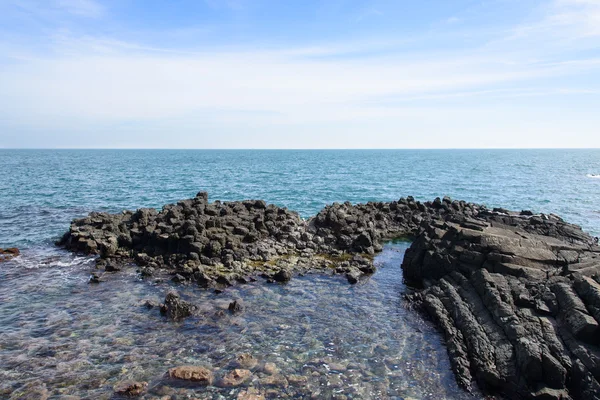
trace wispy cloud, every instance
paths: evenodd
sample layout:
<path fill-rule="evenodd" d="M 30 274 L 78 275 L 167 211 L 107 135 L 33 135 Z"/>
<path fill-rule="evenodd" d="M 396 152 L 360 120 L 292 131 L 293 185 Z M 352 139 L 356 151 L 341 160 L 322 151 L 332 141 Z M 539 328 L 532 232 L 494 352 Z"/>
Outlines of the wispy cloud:
<path fill-rule="evenodd" d="M 521 138 L 524 129 L 542 135 L 554 135 L 574 121 L 582 132 L 588 132 L 594 125 L 583 125 L 592 118 L 573 107 L 549 118 L 543 112 L 548 101 L 559 103 L 584 96 L 588 104 L 599 104 L 600 82 L 581 82 L 581 76 L 599 77 L 600 61 L 594 54 L 572 55 L 577 51 L 600 45 L 597 19 L 600 14 L 600 0 L 557 0 L 535 10 L 528 22 L 498 30 L 492 40 L 473 40 L 454 43 L 450 50 L 432 43 L 430 34 L 399 38 L 370 37 L 341 40 L 326 40 L 275 46 L 215 46 L 196 49 L 131 41 L 118 36 L 78 35 L 67 30 L 55 32 L 46 51 L 24 56 L 24 50 L 0 41 L 1 52 L 12 61 L 0 65 L 0 125 L 15 130 L 44 132 L 45 127 L 75 132 L 127 131 L 129 135 L 143 136 L 143 132 L 166 133 L 169 140 L 178 138 L 185 148 L 185 131 L 189 140 L 198 132 L 225 132 L 244 130 L 265 132 L 262 141 L 281 132 L 339 140 L 344 133 L 371 148 L 364 140 L 392 140 L 398 132 L 430 133 L 443 145 L 450 140 L 437 131 L 460 137 L 468 133 L 476 138 L 481 130 L 513 140 Z M 88 18 L 106 15 L 106 8 L 90 0 L 52 0 L 61 12 Z M 245 6 L 243 2 L 207 0 L 214 7 L 236 8 Z M 444 29 L 451 29 L 456 21 L 450 16 Z M 523 99 L 529 100 L 529 109 L 521 106 Z M 186 35 L 183 26 L 177 35 Z M 476 147 L 485 142 L 472 141 Z M 475 29 L 470 36 L 477 37 Z"/>
<path fill-rule="evenodd" d="M 519 26 L 515 30 L 515 35 L 520 36 L 544 35 L 548 39 L 556 39 L 568 41 L 579 40 L 583 38 L 594 38 L 600 36 L 600 1 L 596 0 L 555 0 L 543 6 L 540 11 L 542 15 L 541 18 Z"/>

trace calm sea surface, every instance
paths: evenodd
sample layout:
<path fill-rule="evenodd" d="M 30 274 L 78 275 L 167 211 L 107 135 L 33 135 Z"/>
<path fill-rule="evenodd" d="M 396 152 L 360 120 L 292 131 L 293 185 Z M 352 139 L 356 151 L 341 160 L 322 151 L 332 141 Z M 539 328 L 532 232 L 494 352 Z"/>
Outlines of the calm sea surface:
<path fill-rule="evenodd" d="M 178 288 L 188 299 L 204 306 L 205 313 L 178 325 L 164 321 L 157 311 L 139 306 L 146 299 L 161 300 L 171 284 L 141 281 L 133 269 L 119 274 L 96 286 L 86 284 L 93 262 L 56 249 L 51 243 L 67 229 L 70 221 L 95 210 L 115 212 L 142 207 L 154 207 L 194 196 L 200 190 L 208 191 L 211 200 L 235 200 L 257 198 L 298 211 L 304 217 L 310 217 L 330 202 L 388 201 L 411 195 L 422 201 L 444 196 L 518 210 L 524 209 L 557 214 L 595 235 L 600 235 L 600 178 L 600 150 L 496 150 L 236 151 L 64 150 L 0 150 L 0 247 L 20 247 L 23 255 L 0 265 L 0 398 L 21 398 L 22 394 L 47 391 L 50 396 L 73 395 L 85 398 L 110 398 L 113 384 L 126 378 L 148 381 L 153 395 L 204 396 L 217 399 L 236 398 L 240 389 L 173 389 L 163 379 L 164 372 L 173 365 L 194 364 L 211 367 L 217 375 L 226 372 L 237 353 L 250 352 L 262 362 L 274 362 L 283 376 L 302 375 L 308 380 L 304 388 L 275 386 L 282 397 L 316 396 L 322 398 L 345 395 L 349 398 L 458 398 L 466 396 L 454 383 L 441 336 L 425 321 L 402 305 L 402 293 L 406 291 L 399 268 L 407 243 L 389 244 L 377 260 L 380 270 L 367 282 L 351 288 L 342 278 L 309 276 L 295 279 L 287 286 L 256 284 L 230 289 L 219 295 L 187 287 Z M 243 297 L 249 306 L 242 317 L 213 320 L 213 311 L 224 307 L 234 298 Z M 269 389 L 260 382 L 264 374 L 258 368 L 249 385 L 265 390 Z"/>

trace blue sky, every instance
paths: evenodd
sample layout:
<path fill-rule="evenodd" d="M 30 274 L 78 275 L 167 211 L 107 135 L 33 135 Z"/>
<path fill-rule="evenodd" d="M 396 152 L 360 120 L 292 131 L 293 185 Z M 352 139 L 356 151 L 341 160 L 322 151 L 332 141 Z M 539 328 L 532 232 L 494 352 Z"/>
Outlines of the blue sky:
<path fill-rule="evenodd" d="M 0 147 L 119 148 L 425 148 L 600 147 L 600 0 L 397 1 L 322 0 L 285 1 L 281 0 L 0 0 Z"/>

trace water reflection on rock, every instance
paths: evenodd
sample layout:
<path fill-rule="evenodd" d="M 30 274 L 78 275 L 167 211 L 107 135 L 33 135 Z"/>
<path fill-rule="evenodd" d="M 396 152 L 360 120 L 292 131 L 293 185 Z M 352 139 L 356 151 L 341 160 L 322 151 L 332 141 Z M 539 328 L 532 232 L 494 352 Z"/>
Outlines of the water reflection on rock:
<path fill-rule="evenodd" d="M 457 387 L 439 334 L 417 314 L 403 307 L 402 293 L 406 290 L 402 283 L 400 265 L 407 243 L 387 244 L 377 259 L 378 272 L 368 280 L 351 287 L 344 278 L 315 275 L 294 278 L 287 284 L 267 284 L 262 281 L 230 288 L 218 293 L 187 286 L 175 286 L 181 297 L 197 307 L 193 315 L 182 321 L 171 321 L 160 313 L 159 306 L 174 283 L 149 283 L 138 279 L 134 269 L 103 277 L 104 282 L 94 285 L 87 284 L 93 262 L 65 254 L 25 254 L 2 265 L 0 275 L 0 398 L 12 398 L 115 399 L 115 390 L 125 393 L 141 392 L 140 399 L 230 399 L 295 398 L 344 399 L 473 398 Z M 186 371 L 197 379 L 178 379 L 172 368 L 197 367 Z M 229 310 L 234 299 L 244 306 L 235 312 Z"/>

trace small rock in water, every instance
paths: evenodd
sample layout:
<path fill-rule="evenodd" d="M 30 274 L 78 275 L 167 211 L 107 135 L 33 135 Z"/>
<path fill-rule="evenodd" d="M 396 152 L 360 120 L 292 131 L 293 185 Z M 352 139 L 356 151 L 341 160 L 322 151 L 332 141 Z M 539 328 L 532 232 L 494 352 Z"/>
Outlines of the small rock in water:
<path fill-rule="evenodd" d="M 283 268 L 278 271 L 273 277 L 273 279 L 277 282 L 285 283 L 290 281 L 292 277 L 292 273 L 287 269 Z"/>
<path fill-rule="evenodd" d="M 110 263 L 105 266 L 105 271 L 108 272 L 117 272 L 121 271 L 121 268 L 118 267 L 113 264 Z"/>
<path fill-rule="evenodd" d="M 236 360 L 235 365 L 241 368 L 247 369 L 251 369 L 255 367 L 258 363 L 258 361 L 255 357 L 250 354 L 245 353 L 237 356 Z"/>
<path fill-rule="evenodd" d="M 238 314 L 243 312 L 244 311 L 244 307 L 243 303 L 241 299 L 236 299 L 238 300 L 235 300 L 229 304 L 228 309 L 232 314 Z"/>
<path fill-rule="evenodd" d="M 283 376 L 281 375 L 270 375 L 260 379 L 260 384 L 264 386 L 272 386 L 286 388 L 289 386 L 288 380 Z"/>
<path fill-rule="evenodd" d="M 360 278 L 361 274 L 358 270 L 354 269 L 351 269 L 346 275 L 346 277 L 348 281 L 350 284 L 354 284 L 358 283 Z"/>
<path fill-rule="evenodd" d="M 168 372 L 170 378 L 195 382 L 199 384 L 208 386 L 212 384 L 213 380 L 213 373 L 208 369 L 203 367 L 195 366 L 181 366 L 170 369 Z"/>
<path fill-rule="evenodd" d="M 233 387 L 241 385 L 251 377 L 251 372 L 246 369 L 235 369 L 227 374 L 221 379 L 220 384 L 221 387 Z"/>
<path fill-rule="evenodd" d="M 265 400 L 265 397 L 258 389 L 254 388 L 249 388 L 246 390 L 241 391 L 238 395 L 237 400 Z"/>
<path fill-rule="evenodd" d="M 99 276 L 96 274 L 92 274 L 89 279 L 88 283 L 95 284 L 97 284 L 101 282 L 100 276 Z"/>
<path fill-rule="evenodd" d="M 192 312 L 197 308 L 192 304 L 181 299 L 178 293 L 174 291 L 171 291 L 166 295 L 165 302 L 161 307 L 161 313 L 168 316 L 171 320 L 180 320 L 187 317 L 192 315 Z"/>
<path fill-rule="evenodd" d="M 117 383 L 114 387 L 114 392 L 119 395 L 128 396 L 138 396 L 142 394 L 146 389 L 148 385 L 147 382 L 141 382 L 128 380 Z"/>
<path fill-rule="evenodd" d="M 142 300 L 141 305 L 149 309 L 150 309 L 161 306 L 156 301 L 148 299 L 147 299 L 143 301 Z"/>
<path fill-rule="evenodd" d="M 293 385 L 302 386 L 307 384 L 309 379 L 305 376 L 301 375 L 289 375 L 287 378 L 289 383 Z"/>
<path fill-rule="evenodd" d="M 331 362 L 333 363 L 328 363 L 329 369 L 333 371 L 343 372 L 347 370 L 347 366 L 342 363 L 335 363 Z"/>
<path fill-rule="evenodd" d="M 278 370 L 275 364 L 271 362 L 267 362 L 266 364 L 265 362 L 264 369 L 263 367 L 264 372 L 270 375 L 273 375 L 277 373 L 278 371 Z"/>

